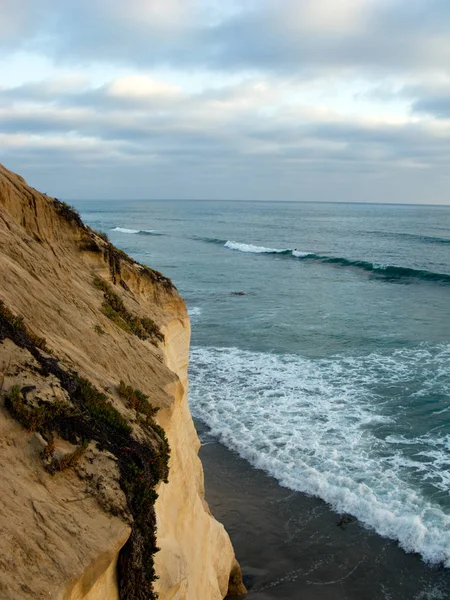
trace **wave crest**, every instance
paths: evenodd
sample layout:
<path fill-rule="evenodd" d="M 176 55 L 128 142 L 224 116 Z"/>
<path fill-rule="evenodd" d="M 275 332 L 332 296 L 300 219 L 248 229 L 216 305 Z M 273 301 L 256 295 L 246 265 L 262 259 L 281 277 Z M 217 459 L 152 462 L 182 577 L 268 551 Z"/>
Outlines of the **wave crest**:
<path fill-rule="evenodd" d="M 450 284 L 450 274 L 436 272 L 408 267 L 399 266 L 361 260 L 348 259 L 344 257 L 337 257 L 290 249 L 281 249 L 259 246 L 227 240 L 224 245 L 226 248 L 246 253 L 290 255 L 295 258 L 302 260 L 314 261 L 325 264 L 336 265 L 342 267 L 355 268 L 370 273 L 388 280 L 394 281 L 409 280 L 413 279 L 446 284 Z"/>
<path fill-rule="evenodd" d="M 290 249 L 279 249 L 269 248 L 261 246 L 257 246 L 250 244 L 241 243 L 233 241 L 227 240 L 224 246 L 229 249 L 247 253 L 254 253 L 277 254 L 289 254 L 293 251 Z"/>
<path fill-rule="evenodd" d="M 154 230 L 139 230 L 127 228 L 117 227 L 115 227 L 110 230 L 114 231 L 127 234 L 131 234 L 136 235 L 134 234 L 143 235 L 163 235 Z"/>

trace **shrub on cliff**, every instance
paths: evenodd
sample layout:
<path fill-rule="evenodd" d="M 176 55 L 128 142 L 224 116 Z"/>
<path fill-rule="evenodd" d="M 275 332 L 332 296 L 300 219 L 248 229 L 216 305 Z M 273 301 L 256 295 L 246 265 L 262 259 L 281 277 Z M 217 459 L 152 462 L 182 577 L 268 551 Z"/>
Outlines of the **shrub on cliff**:
<path fill-rule="evenodd" d="M 75 224 L 83 229 L 86 228 L 81 218 L 79 213 L 76 209 L 65 202 L 59 200 L 55 198 L 53 200 L 53 205 L 57 213 L 70 224 Z"/>
<path fill-rule="evenodd" d="M 0 299 L 0 315 L 10 322 L 17 330 L 28 336 L 35 346 L 44 351 L 49 352 L 45 338 L 40 337 L 36 335 L 25 325 L 24 318 L 21 316 L 14 315 L 14 314 L 10 309 L 6 307 L 5 303 Z"/>
<path fill-rule="evenodd" d="M 152 406 L 149 402 L 149 397 L 139 390 L 125 384 L 124 380 L 121 380 L 118 388 L 118 392 L 121 397 L 125 399 L 128 407 L 149 418 L 152 418 L 156 414 L 159 409 Z"/>
<path fill-rule="evenodd" d="M 106 242 L 109 242 L 109 238 L 106 232 L 99 230 L 93 230 L 96 235 Z"/>
<path fill-rule="evenodd" d="M 143 340 L 150 340 L 155 346 L 159 340 L 164 342 L 164 336 L 154 321 L 148 317 L 140 318 L 131 314 L 125 306 L 124 302 L 106 281 L 95 275 L 93 282 L 94 286 L 104 293 L 104 300 L 102 304 L 102 313 L 117 325 L 124 330 L 138 337 Z"/>

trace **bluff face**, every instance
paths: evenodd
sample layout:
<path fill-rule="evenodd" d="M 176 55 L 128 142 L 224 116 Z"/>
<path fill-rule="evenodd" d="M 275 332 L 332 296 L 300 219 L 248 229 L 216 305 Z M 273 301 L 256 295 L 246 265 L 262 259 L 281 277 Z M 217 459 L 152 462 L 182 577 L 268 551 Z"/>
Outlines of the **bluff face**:
<path fill-rule="evenodd" d="M 222 525 L 213 518 L 204 497 L 203 473 L 198 454 L 199 444 L 187 403 L 190 326 L 184 302 L 170 281 L 159 273 L 137 263 L 85 225 L 71 208 L 29 187 L 23 179 L 0 166 L 0 600 L 147 600 L 157 595 L 162 600 L 214 600 L 245 591 L 230 541 Z"/>

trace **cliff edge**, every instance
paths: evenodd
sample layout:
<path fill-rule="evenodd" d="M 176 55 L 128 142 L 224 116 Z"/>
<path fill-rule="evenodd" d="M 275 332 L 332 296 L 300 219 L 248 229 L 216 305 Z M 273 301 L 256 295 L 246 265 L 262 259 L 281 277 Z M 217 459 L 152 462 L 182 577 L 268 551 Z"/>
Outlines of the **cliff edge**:
<path fill-rule="evenodd" d="M 160 273 L 139 264 L 109 243 L 106 237 L 84 225 L 76 212 L 67 205 L 34 190 L 23 179 L 0 165 L 0 540 L 0 600 L 152 600 L 214 600 L 245 591 L 227 532 L 211 515 L 204 498 L 203 473 L 198 454 L 199 444 L 187 403 L 190 326 L 185 305 L 172 283 Z"/>

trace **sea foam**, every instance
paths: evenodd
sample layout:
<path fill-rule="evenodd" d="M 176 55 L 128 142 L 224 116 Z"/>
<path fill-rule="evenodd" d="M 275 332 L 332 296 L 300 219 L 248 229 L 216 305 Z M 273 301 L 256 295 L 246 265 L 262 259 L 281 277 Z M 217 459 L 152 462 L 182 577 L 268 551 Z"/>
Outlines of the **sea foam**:
<path fill-rule="evenodd" d="M 386 406 L 387 400 L 378 387 L 407 389 L 411 375 L 415 379 L 418 370 L 425 366 L 424 385 L 435 386 L 436 392 L 450 391 L 450 374 L 443 379 L 435 367 L 449 359 L 450 345 L 433 349 L 400 350 L 392 354 L 313 360 L 294 355 L 276 355 L 246 351 L 235 348 L 192 348 L 190 368 L 190 401 L 193 414 L 209 425 L 213 434 L 251 463 L 277 478 L 283 486 L 322 498 L 338 512 L 351 514 L 383 536 L 397 540 L 406 552 L 419 552 L 425 561 L 450 567 L 450 504 L 448 500 L 450 436 L 438 432 L 414 436 L 396 435 L 398 419 L 402 419 L 401 406 Z M 421 394 L 419 388 L 404 401 L 411 402 Z"/>
<path fill-rule="evenodd" d="M 201 307 L 195 306 L 188 308 L 188 314 L 191 320 L 194 318 L 195 319 L 201 315 L 202 311 Z"/>
<path fill-rule="evenodd" d="M 114 231 L 127 234 L 131 234 L 152 235 L 160 235 L 159 233 L 154 230 L 139 230 L 127 228 L 117 227 L 115 227 L 110 230 Z"/>
<path fill-rule="evenodd" d="M 252 245 L 252 244 L 239 243 L 234 241 L 229 240 L 223 245 L 229 249 L 247 253 L 254 253 L 277 254 L 284 254 L 291 253 L 291 249 L 278 249 Z"/>
<path fill-rule="evenodd" d="M 111 231 L 115 231 L 123 233 L 132 234 L 136 234 L 140 231 L 139 230 L 126 228 L 119 227 L 115 227 L 111 229 L 113 230 Z"/>

